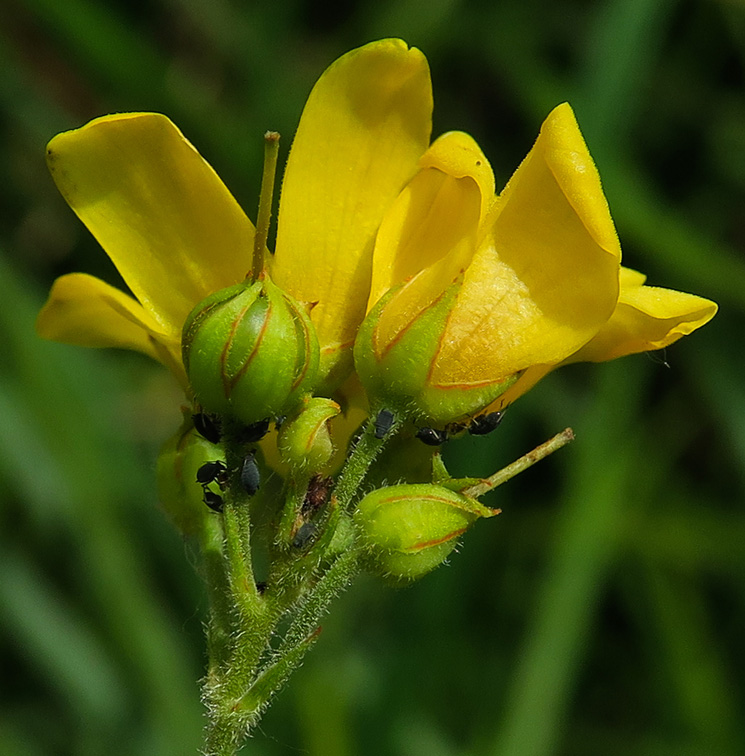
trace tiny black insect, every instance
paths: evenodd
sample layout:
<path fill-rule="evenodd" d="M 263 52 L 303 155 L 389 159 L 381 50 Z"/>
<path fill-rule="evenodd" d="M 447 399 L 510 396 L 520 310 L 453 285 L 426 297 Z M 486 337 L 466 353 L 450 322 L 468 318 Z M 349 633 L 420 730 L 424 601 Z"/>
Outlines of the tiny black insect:
<path fill-rule="evenodd" d="M 220 495 L 204 487 L 204 495 L 203 500 L 206 505 L 215 512 L 220 513 L 223 511 L 223 500 Z"/>
<path fill-rule="evenodd" d="M 218 481 L 219 484 L 227 471 L 226 465 L 220 461 L 215 461 L 211 462 L 207 462 L 198 469 L 196 476 L 196 481 L 204 485 L 208 484 L 214 481 Z"/>
<path fill-rule="evenodd" d="M 428 427 L 423 427 L 418 429 L 415 435 L 419 440 L 428 445 L 433 446 L 438 446 L 447 441 L 449 437 L 447 431 Z"/>
<path fill-rule="evenodd" d="M 503 416 L 503 412 L 493 412 L 473 418 L 468 428 L 470 435 L 485 435 L 495 430 L 502 420 Z"/>
<path fill-rule="evenodd" d="M 240 441 L 247 443 L 253 443 L 259 441 L 268 433 L 270 422 L 270 418 L 266 418 L 256 422 L 242 428 L 240 434 Z"/>
<path fill-rule="evenodd" d="M 301 549 L 307 546 L 315 537 L 317 530 L 316 525 L 310 522 L 305 522 L 297 531 L 292 542 L 292 548 Z"/>
<path fill-rule="evenodd" d="M 240 478 L 242 486 L 247 493 L 252 496 L 260 489 L 260 473 L 258 465 L 255 458 L 255 452 L 248 453 L 244 459 L 241 470 Z"/>
<path fill-rule="evenodd" d="M 219 442 L 221 438 L 221 430 L 219 422 L 214 418 L 204 413 L 199 413 L 192 415 L 194 427 L 205 439 L 215 444 Z"/>
<path fill-rule="evenodd" d="M 275 428 L 277 431 L 281 428 L 285 421 L 286 421 L 287 417 L 286 415 L 280 415 L 275 418 Z"/>
<path fill-rule="evenodd" d="M 376 439 L 383 439 L 390 430 L 394 422 L 395 416 L 390 410 L 384 409 L 377 414 L 374 423 L 375 430 L 374 433 Z"/>

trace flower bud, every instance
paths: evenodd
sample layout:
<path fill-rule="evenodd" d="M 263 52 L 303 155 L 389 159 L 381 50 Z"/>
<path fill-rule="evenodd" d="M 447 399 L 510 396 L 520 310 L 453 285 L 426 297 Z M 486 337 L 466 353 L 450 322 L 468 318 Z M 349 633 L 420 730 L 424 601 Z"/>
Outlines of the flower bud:
<path fill-rule="evenodd" d="M 328 427 L 328 421 L 340 414 L 340 406 L 331 399 L 316 397 L 306 399 L 300 411 L 294 418 L 287 420 L 283 423 L 278 436 L 278 447 L 282 460 L 288 464 L 293 471 L 308 473 L 318 473 L 328 465 L 335 451 Z"/>
<path fill-rule="evenodd" d="M 498 513 L 454 491 L 432 484 L 401 484 L 375 490 L 362 499 L 354 516 L 363 548 L 367 555 L 368 568 L 374 573 L 396 579 L 415 580 L 441 564 L 455 548 L 459 537 L 478 517 L 490 517 Z"/>
<path fill-rule="evenodd" d="M 412 311 L 405 286 L 392 289 L 372 308 L 359 330 L 354 349 L 356 370 L 371 402 L 396 409 L 403 414 L 428 423 L 443 425 L 479 412 L 508 388 L 519 376 L 510 376 L 502 382 L 481 382 L 454 384 L 438 384 L 431 378 L 441 347 L 443 335 L 460 287 L 460 280 L 456 279 L 441 295 L 426 307 Z"/>
<path fill-rule="evenodd" d="M 214 445 L 205 439 L 189 424 L 185 425 L 162 447 L 157 464 L 157 477 L 158 495 L 161 505 L 175 525 L 185 535 L 195 535 L 201 529 L 204 518 L 211 514 L 204 501 L 204 489 L 197 479 L 198 472 L 205 464 L 215 462 L 224 462 L 224 454 L 219 446 Z"/>
<path fill-rule="evenodd" d="M 282 291 L 265 276 L 253 283 L 249 281 L 218 291 L 199 304 L 188 317 L 184 326 L 182 344 L 183 360 L 195 397 L 206 411 L 234 416 L 246 424 L 252 424 L 269 416 L 287 413 L 306 391 L 312 388 L 318 370 L 319 348 L 314 329 L 307 314 L 296 301 Z"/>

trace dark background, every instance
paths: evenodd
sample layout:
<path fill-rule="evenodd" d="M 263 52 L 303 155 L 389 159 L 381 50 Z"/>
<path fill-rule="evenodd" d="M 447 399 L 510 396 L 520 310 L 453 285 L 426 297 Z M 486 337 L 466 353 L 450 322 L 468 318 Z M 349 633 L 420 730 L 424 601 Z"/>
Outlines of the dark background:
<path fill-rule="evenodd" d="M 552 375 L 514 406 L 498 431 L 486 439 L 467 438 L 449 448 L 454 469 L 489 474 L 566 426 L 574 426 L 577 442 L 498 491 L 499 518 L 479 523 L 447 566 L 405 590 L 392 590 L 369 578 L 358 582 L 333 609 L 318 645 L 267 715 L 244 752 L 259 754 L 450 756 L 725 756 L 743 753 L 745 586 L 745 354 L 745 97 L 745 6 L 741 0 L 427 0 L 231 2 L 227 0 L 2 0 L 0 11 L 0 753 L 4 756 L 87 754 L 175 756 L 197 752 L 202 722 L 197 681 L 203 670 L 204 593 L 192 567 L 194 559 L 154 502 L 154 465 L 158 447 L 177 426 L 178 393 L 162 370 L 137 355 L 41 343 L 32 322 L 55 276 L 77 269 L 119 282 L 111 264 L 57 193 L 44 165 L 44 144 L 56 133 L 110 111 L 155 110 L 167 113 L 210 161 L 252 217 L 255 213 L 264 130 L 282 131 L 285 155 L 305 98 L 321 71 L 343 52 L 379 37 L 399 36 L 424 50 L 431 64 L 435 95 L 435 134 L 455 127 L 472 132 L 489 157 L 501 187 L 529 149 L 547 112 L 560 101 L 571 101 L 603 179 L 629 266 L 646 271 L 651 283 L 707 295 L 722 306 L 713 323 L 659 355 L 635 355 L 603 366 L 576 366 Z"/>

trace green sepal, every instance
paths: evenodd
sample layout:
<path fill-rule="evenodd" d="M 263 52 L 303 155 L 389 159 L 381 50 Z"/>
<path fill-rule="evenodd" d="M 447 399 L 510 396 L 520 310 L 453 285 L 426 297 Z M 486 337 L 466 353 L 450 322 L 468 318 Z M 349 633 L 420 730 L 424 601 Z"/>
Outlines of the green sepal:
<path fill-rule="evenodd" d="M 452 478 L 446 481 L 443 481 L 438 484 L 455 492 L 461 493 L 471 487 L 483 482 L 483 478 L 464 477 L 462 478 Z M 486 517 L 491 515 L 482 515 Z"/>
<path fill-rule="evenodd" d="M 432 482 L 436 484 L 442 485 L 446 482 L 452 480 L 450 475 L 446 468 L 440 452 L 435 452 L 432 457 Z"/>
<path fill-rule="evenodd" d="M 469 477 L 455 478 L 451 477 L 444 464 L 441 454 L 438 452 L 432 456 L 432 482 L 455 492 L 460 493 L 472 486 L 483 482 L 483 478 L 475 478 Z M 488 510 L 492 514 L 481 514 L 485 517 L 488 517 L 499 512 L 497 510 Z"/>

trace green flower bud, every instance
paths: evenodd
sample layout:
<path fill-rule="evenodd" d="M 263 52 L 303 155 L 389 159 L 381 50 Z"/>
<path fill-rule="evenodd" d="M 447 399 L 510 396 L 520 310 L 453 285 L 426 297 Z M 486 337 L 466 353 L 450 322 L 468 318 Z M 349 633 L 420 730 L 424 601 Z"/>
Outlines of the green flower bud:
<path fill-rule="evenodd" d="M 252 283 L 248 281 L 217 292 L 200 303 L 187 318 L 183 331 L 182 346 L 184 365 L 196 398 L 205 410 L 236 417 L 247 425 L 272 415 L 286 414 L 313 385 L 316 379 L 319 359 L 318 341 L 308 315 L 298 303 L 264 276 Z"/>
<path fill-rule="evenodd" d="M 335 450 L 329 431 L 328 421 L 340 414 L 340 406 L 331 399 L 316 397 L 305 399 L 302 409 L 294 418 L 285 421 L 281 426 L 278 437 L 278 447 L 282 460 L 288 464 L 293 471 L 308 473 L 319 473 L 329 464 Z"/>
<path fill-rule="evenodd" d="M 362 499 L 354 516 L 363 548 L 367 555 L 367 567 L 374 573 L 394 579 L 415 580 L 441 564 L 455 548 L 459 538 L 477 518 L 494 516 L 499 511 L 488 509 L 479 503 L 456 492 L 433 484 L 401 484 L 375 490 Z"/>
<path fill-rule="evenodd" d="M 202 486 L 197 480 L 197 472 L 207 463 L 219 461 L 224 463 L 224 454 L 221 448 L 205 440 L 188 422 L 172 438 L 163 445 L 157 463 L 157 482 L 159 502 L 179 531 L 188 536 L 197 534 L 201 529 L 205 517 L 210 516 L 210 511 L 204 501 L 204 491 Z"/>
<path fill-rule="evenodd" d="M 502 381 L 482 383 L 439 384 L 432 379 L 448 318 L 455 304 L 460 283 L 456 281 L 426 308 L 414 312 L 398 303 L 402 287 L 391 290 L 373 307 L 360 327 L 354 347 L 355 367 L 371 403 L 392 408 L 404 415 L 438 425 L 443 425 L 478 413 L 514 383 L 518 376 L 514 375 Z"/>

